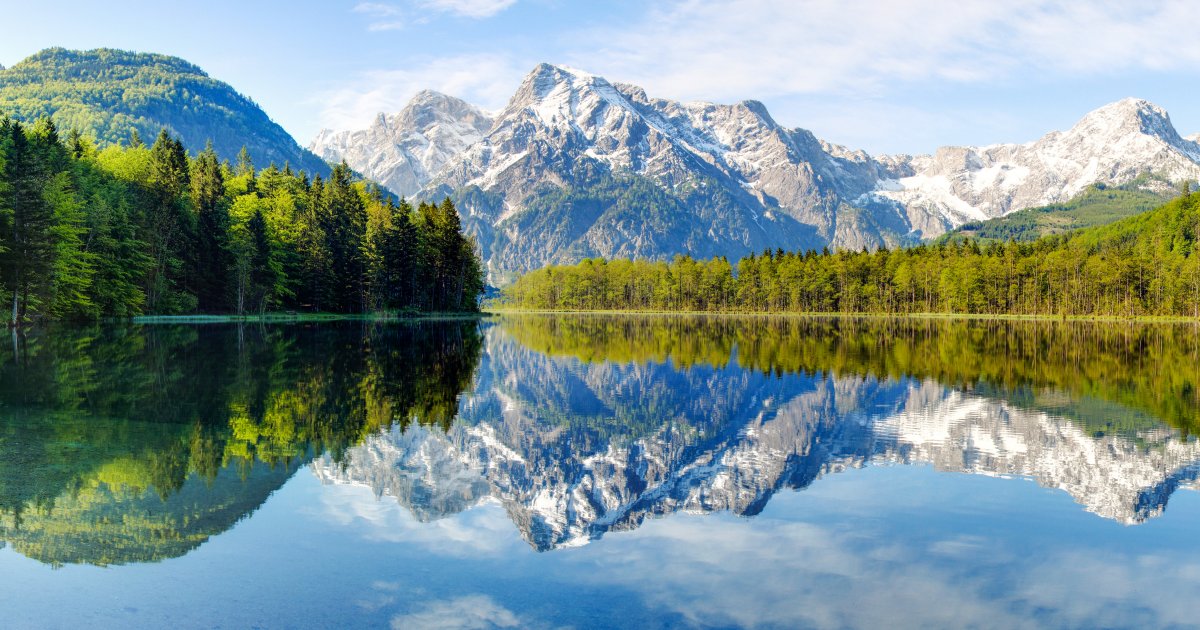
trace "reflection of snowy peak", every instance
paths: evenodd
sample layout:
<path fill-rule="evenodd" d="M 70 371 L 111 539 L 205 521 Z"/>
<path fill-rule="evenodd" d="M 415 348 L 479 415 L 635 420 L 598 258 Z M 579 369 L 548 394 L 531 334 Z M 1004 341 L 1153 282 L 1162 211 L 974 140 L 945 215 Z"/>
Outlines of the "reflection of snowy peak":
<path fill-rule="evenodd" d="M 803 488 L 825 474 L 872 463 L 928 463 L 943 471 L 1030 477 L 1047 487 L 1063 489 L 1094 514 L 1132 524 L 1160 514 L 1173 490 L 1193 482 L 1200 469 L 1200 442 L 1181 442 L 1168 430 L 1151 431 L 1136 437 L 1091 436 L 1067 419 L 1016 407 L 1005 401 L 949 390 L 931 382 L 881 382 L 869 377 L 775 377 L 733 367 L 678 369 L 668 364 L 621 365 L 549 358 L 492 334 L 476 391 L 463 400 L 459 421 L 448 433 L 417 427 L 376 436 L 349 452 L 344 469 L 327 460 L 313 466 L 323 480 L 365 484 L 396 498 L 423 520 L 456 513 L 487 496 L 497 498 L 534 548 L 545 549 L 584 544 L 608 531 L 635 528 L 646 518 L 682 511 L 757 514 L 779 488 Z"/>
<path fill-rule="evenodd" d="M 1161 514 L 1172 491 L 1179 485 L 1191 482 L 1200 470 L 1200 441 L 1181 442 L 1173 432 L 1163 429 L 1139 436 L 1141 445 L 1126 437 L 1090 435 L 1068 420 L 1039 412 L 1024 410 L 996 400 L 951 392 L 942 397 L 907 404 L 903 412 L 877 422 L 876 432 L 894 437 L 897 448 L 883 455 L 886 459 L 907 463 L 930 463 L 940 470 L 993 475 L 1016 475 L 1033 478 L 1044 486 L 1064 490 L 1089 511 L 1130 525 Z"/>

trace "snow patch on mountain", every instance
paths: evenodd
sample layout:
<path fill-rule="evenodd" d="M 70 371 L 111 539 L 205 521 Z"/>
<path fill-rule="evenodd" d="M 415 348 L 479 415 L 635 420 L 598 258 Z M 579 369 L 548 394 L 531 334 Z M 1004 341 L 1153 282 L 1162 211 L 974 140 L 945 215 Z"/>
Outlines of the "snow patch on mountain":
<path fill-rule="evenodd" d="M 416 94 L 401 112 L 389 115 L 380 112 L 369 128 L 355 131 L 322 130 L 308 148 L 328 162 L 345 161 L 357 171 L 383 185 L 398 195 L 409 196 L 421 190 L 446 163 L 480 140 L 493 123 L 491 117 L 480 109 L 454 97 L 427 90 Z"/>
<path fill-rule="evenodd" d="M 910 212 L 922 211 L 944 217 L 947 230 L 967 221 L 998 217 L 1020 209 L 1067 201 L 1094 183 L 1121 185 L 1147 173 L 1173 181 L 1200 178 L 1200 145 L 1178 136 L 1165 109 L 1142 99 L 1128 98 L 1091 111 L 1066 132 L 1051 132 L 1036 141 L 1024 144 L 1001 144 L 984 147 L 943 147 L 932 155 L 901 159 L 915 174 L 896 183 L 881 182 L 873 196 L 898 203 Z M 938 235 L 935 229 L 922 234 L 927 237 Z"/>
<path fill-rule="evenodd" d="M 492 283 L 500 284 L 515 274 L 550 263 L 572 262 L 586 256 L 668 258 L 677 255 L 738 257 L 767 248 L 875 247 L 934 237 L 967 222 L 1001 216 L 1020 209 L 1067 201 L 1093 183 L 1121 185 L 1147 173 L 1172 182 L 1200 179 L 1200 136 L 1180 137 L 1163 108 L 1141 99 L 1124 99 L 1090 112 L 1069 130 L 1052 132 L 1031 143 L 940 148 L 931 155 L 872 155 L 820 140 L 807 130 L 780 126 L 760 102 L 749 100 L 730 105 L 654 98 L 637 86 L 620 83 L 571 67 L 541 64 L 528 74 L 502 111 L 491 115 L 452 97 L 423 91 L 400 114 L 379 117 L 369 129 L 350 132 L 323 131 L 310 147 L 327 160 L 341 160 L 399 194 L 429 199 L 455 195 L 467 230 L 479 242 Z M 548 206 L 537 201 L 593 186 L 604 175 L 643 177 L 678 204 L 666 211 L 640 198 L 575 206 L 556 196 Z M 540 207 L 539 217 L 525 212 Z"/>

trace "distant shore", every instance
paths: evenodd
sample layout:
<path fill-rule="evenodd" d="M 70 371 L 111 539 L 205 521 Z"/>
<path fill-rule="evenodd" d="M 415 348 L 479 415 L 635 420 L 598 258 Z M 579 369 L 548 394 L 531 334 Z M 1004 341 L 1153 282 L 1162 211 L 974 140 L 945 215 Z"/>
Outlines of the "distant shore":
<path fill-rule="evenodd" d="M 1014 314 L 923 313 L 790 312 L 764 311 L 705 311 L 621 310 L 547 310 L 504 308 L 485 308 L 483 312 L 494 315 L 588 315 L 639 316 L 689 316 L 746 317 L 831 318 L 936 320 L 1046 321 L 1125 323 L 1189 323 L 1200 324 L 1200 318 L 1181 316 L 1158 316 L 1078 315 Z"/>

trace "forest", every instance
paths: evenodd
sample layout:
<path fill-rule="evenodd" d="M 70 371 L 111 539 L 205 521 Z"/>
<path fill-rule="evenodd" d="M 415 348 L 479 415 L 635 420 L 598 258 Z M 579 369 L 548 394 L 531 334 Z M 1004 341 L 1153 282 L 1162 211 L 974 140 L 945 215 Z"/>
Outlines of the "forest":
<path fill-rule="evenodd" d="M 47 117 L 30 126 L 0 118 L 0 286 L 10 327 L 53 319 L 82 320 L 150 314 L 245 314 L 281 310 L 342 313 L 417 311 L 474 311 L 484 284 L 475 244 L 462 233 L 457 210 L 450 201 L 413 207 L 356 178 L 345 163 L 334 167 L 327 180 L 273 164 L 259 171 L 244 149 L 234 164 L 219 160 L 211 146 L 193 156 L 164 129 L 150 147 L 134 132 L 126 146 L 114 145 L 101 150 L 75 130 L 62 135 Z"/>
<path fill-rule="evenodd" d="M 498 302 L 501 307 L 537 310 L 604 310 L 815 313 L 957 314 L 1143 317 L 1147 316 L 1200 317 L 1200 253 L 1195 245 L 1200 227 L 1200 193 L 1186 194 L 1158 208 L 1110 224 L 1024 242 L 956 239 L 897 250 L 816 252 L 767 251 L 741 259 L 735 265 L 722 257 L 700 260 L 680 255 L 670 261 L 586 259 L 575 265 L 546 267 L 526 274 L 507 287 Z"/>

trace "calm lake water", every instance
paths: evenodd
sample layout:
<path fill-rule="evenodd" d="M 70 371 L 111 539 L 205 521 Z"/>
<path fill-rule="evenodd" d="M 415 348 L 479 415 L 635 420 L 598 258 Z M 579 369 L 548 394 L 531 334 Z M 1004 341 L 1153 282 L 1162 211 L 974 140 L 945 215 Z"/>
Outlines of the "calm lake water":
<path fill-rule="evenodd" d="M 493 320 L 374 324 L 109 326 L 42 330 L 14 340 L 0 355 L 0 604 L 5 627 L 529 627 L 1183 627 L 1200 625 L 1200 441 L 1200 329 L 1186 325 L 740 318 L 511 316 Z"/>

